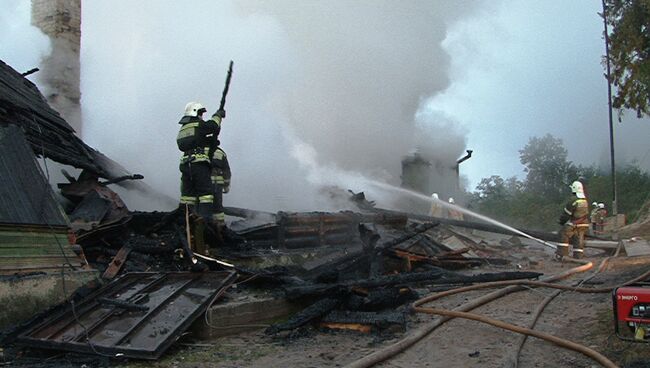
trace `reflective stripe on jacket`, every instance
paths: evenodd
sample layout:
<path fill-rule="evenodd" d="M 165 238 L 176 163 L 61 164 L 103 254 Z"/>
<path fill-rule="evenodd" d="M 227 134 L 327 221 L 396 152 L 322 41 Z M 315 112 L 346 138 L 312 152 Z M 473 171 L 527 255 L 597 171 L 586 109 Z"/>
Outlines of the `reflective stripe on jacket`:
<path fill-rule="evenodd" d="M 181 160 L 181 164 L 187 163 L 206 162 L 210 163 L 210 154 L 212 150 L 216 149 L 217 145 L 218 136 L 220 132 L 221 118 L 215 115 L 207 121 L 203 121 L 200 117 L 184 116 L 179 122 L 181 127 L 177 136 L 177 146 L 183 153 Z"/>
<path fill-rule="evenodd" d="M 565 213 L 570 216 L 570 225 L 581 226 L 589 226 L 589 205 L 587 200 L 583 198 L 574 198 L 568 202 L 564 209 Z"/>
<path fill-rule="evenodd" d="M 217 147 L 212 156 L 212 181 L 216 184 L 224 186 L 229 186 L 231 177 L 231 172 L 226 153 L 221 147 Z"/>

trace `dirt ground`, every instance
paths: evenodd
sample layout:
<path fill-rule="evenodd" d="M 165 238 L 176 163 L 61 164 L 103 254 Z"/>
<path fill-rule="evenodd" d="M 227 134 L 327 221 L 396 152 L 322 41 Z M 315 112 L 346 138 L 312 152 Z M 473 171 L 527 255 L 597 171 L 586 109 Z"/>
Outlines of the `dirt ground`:
<path fill-rule="evenodd" d="M 157 362 L 131 362 L 125 367 L 172 367 L 176 368 L 213 367 L 340 367 L 398 341 L 434 317 L 427 315 L 412 315 L 406 331 L 378 336 L 351 332 L 335 332 L 308 328 L 283 336 L 268 336 L 260 331 L 209 341 L 197 342 L 196 346 L 178 345 Z M 519 335 L 474 321 L 456 319 L 448 322 L 403 353 L 377 366 L 383 367 L 508 367 Z M 623 367 L 647 367 L 650 356 L 650 345 L 626 342 L 617 339 L 613 330 L 611 293 L 585 294 L 562 292 L 547 308 L 538 322 L 536 329 L 583 344 L 600 352 Z M 528 325 L 532 313 L 540 302 L 554 290 L 547 289 L 530 289 L 508 295 L 473 311 L 497 319 L 524 326 Z M 598 367 L 597 363 L 582 355 L 530 337 L 523 348 L 518 367 Z M 623 259 L 618 259 L 591 281 L 594 287 L 614 285 L 645 272 L 650 266 L 650 257 L 646 263 L 630 264 Z M 533 247 L 520 247 L 518 255 L 523 263 L 536 265 L 531 270 L 552 274 L 575 267 L 575 264 L 552 261 L 550 250 Z M 489 292 L 488 289 L 449 297 L 430 305 L 435 307 L 453 308 Z M 599 251 L 589 250 L 587 254 L 597 267 L 604 257 Z M 573 277 L 564 283 L 573 284 L 589 275 L 591 271 Z M 420 290 L 423 296 L 427 290 Z"/>

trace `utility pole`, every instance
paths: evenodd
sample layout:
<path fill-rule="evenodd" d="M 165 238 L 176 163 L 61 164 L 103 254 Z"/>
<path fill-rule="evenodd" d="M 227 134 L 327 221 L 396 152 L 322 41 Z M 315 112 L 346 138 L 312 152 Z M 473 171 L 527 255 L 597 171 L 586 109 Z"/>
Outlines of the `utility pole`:
<path fill-rule="evenodd" d="M 609 37 L 608 32 L 606 7 L 605 0 L 602 0 L 603 11 L 602 16 L 604 23 L 604 31 L 606 58 L 606 65 L 608 92 L 609 129 L 610 143 L 611 174 L 612 178 L 612 215 L 618 215 L 617 206 L 617 189 L 616 180 L 615 161 L 614 138 L 612 110 L 611 85 L 610 68 L 609 45 Z"/>

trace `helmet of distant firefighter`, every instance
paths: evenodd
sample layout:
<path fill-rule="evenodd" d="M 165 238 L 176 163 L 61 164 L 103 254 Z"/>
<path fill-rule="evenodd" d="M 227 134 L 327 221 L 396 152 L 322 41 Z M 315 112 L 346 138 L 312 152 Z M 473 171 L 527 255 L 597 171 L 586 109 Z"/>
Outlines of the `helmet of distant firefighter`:
<path fill-rule="evenodd" d="M 599 203 L 598 206 L 600 209 L 604 209 L 605 208 L 605 204 L 603 203 Z"/>
<path fill-rule="evenodd" d="M 570 186 L 572 193 L 573 193 L 579 198 L 585 198 L 583 185 L 582 183 L 578 181 L 574 181 Z"/>
<path fill-rule="evenodd" d="M 201 103 L 197 102 L 190 102 L 186 104 L 185 109 L 184 116 L 190 116 L 197 117 L 201 115 L 203 113 L 207 111 L 206 109 Z"/>

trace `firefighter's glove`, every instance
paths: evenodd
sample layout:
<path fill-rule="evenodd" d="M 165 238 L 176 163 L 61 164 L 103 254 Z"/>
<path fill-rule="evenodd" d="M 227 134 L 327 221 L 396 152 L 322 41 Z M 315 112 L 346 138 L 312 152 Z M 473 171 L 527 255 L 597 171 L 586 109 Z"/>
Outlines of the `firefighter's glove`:
<path fill-rule="evenodd" d="M 226 113 L 225 109 L 219 109 L 215 114 L 215 115 L 221 117 L 219 118 L 225 119 L 226 115 Z"/>
<path fill-rule="evenodd" d="M 230 189 L 229 184 L 228 186 L 224 186 L 222 190 L 222 191 L 224 194 L 229 192 Z"/>

